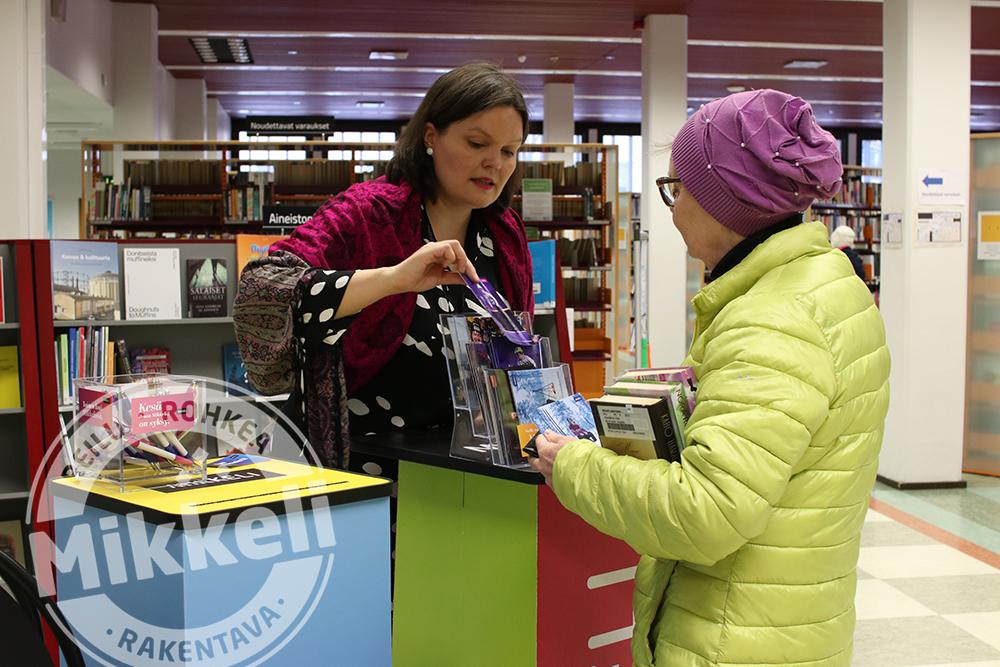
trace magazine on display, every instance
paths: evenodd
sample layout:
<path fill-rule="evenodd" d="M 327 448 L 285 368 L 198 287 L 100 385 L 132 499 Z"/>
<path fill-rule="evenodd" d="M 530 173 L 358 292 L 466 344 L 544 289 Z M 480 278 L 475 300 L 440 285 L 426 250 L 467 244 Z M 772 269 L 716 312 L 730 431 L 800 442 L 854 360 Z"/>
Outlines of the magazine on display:
<path fill-rule="evenodd" d="M 598 431 L 590 405 L 582 395 L 578 393 L 539 407 L 541 421 L 538 425 L 540 430 L 544 431 L 549 430 L 559 434 L 580 439 L 589 440 L 600 446 L 601 442 L 598 436 Z"/>

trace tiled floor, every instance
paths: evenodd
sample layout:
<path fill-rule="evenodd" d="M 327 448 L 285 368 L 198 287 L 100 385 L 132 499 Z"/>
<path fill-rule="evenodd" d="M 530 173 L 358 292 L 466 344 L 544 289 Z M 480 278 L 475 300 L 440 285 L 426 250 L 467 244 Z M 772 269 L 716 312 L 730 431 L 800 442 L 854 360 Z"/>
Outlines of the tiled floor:
<path fill-rule="evenodd" d="M 947 665 L 953 667 L 1000 667 L 1000 479 L 969 476 L 969 489 L 959 490 L 900 492 L 881 486 L 875 490 L 873 506 L 865 520 L 859 564 L 854 667 L 914 667 L 920 665 Z"/>

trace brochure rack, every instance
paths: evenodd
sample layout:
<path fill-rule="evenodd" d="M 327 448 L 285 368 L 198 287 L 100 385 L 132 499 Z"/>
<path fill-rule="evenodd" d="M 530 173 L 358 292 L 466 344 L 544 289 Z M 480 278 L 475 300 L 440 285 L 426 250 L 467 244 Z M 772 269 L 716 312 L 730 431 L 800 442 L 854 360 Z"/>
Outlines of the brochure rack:
<path fill-rule="evenodd" d="M 452 456 L 507 467 L 528 468 L 522 453 L 515 405 L 507 370 L 492 368 L 482 343 L 472 340 L 468 320 L 474 313 L 444 315 L 440 316 L 454 409 L 454 423 L 450 452 Z M 554 364 L 548 338 L 538 338 L 540 368 L 561 368 L 564 385 L 572 393 L 572 380 L 569 364 Z M 523 322 L 530 319 L 522 316 Z"/>

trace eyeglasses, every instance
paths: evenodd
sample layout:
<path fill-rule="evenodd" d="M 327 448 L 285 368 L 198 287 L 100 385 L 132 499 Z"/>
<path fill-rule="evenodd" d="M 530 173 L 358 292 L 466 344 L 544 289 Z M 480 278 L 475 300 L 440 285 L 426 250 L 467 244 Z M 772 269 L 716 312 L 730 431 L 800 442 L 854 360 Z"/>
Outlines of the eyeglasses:
<path fill-rule="evenodd" d="M 668 208 L 673 209 L 675 202 L 675 197 L 671 189 L 672 184 L 681 184 L 681 179 L 677 177 L 668 177 L 670 176 L 657 178 L 655 182 L 659 190 L 660 195 L 664 203 Z"/>

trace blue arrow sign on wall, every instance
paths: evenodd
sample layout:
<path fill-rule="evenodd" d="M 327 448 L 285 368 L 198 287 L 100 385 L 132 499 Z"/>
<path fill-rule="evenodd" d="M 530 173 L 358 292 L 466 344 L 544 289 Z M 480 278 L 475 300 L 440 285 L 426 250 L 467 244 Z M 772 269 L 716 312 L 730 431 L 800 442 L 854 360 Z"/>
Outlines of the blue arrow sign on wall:
<path fill-rule="evenodd" d="M 932 185 L 943 185 L 943 177 L 935 177 L 925 176 L 922 181 L 925 187 Z"/>

